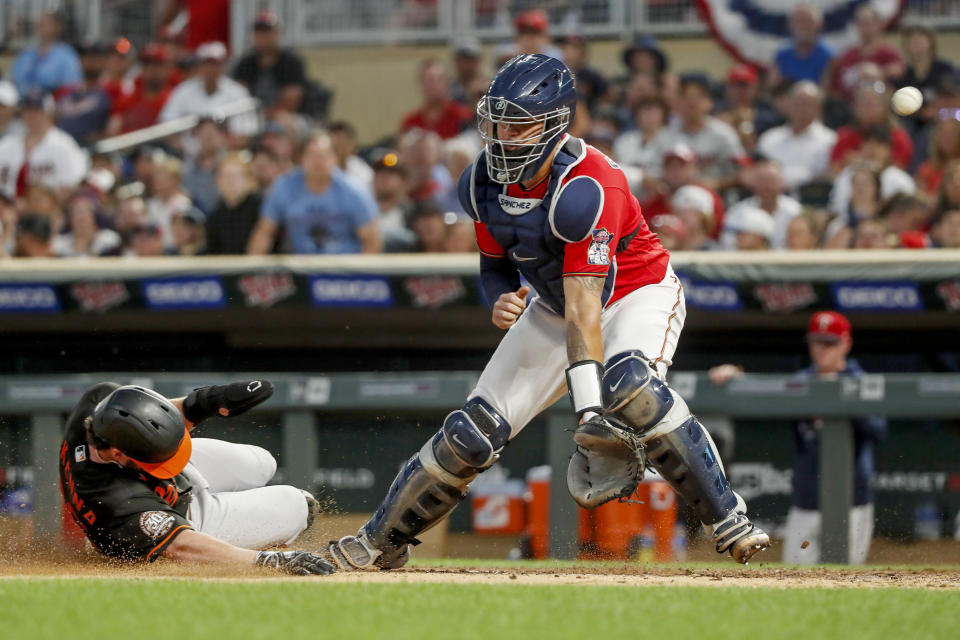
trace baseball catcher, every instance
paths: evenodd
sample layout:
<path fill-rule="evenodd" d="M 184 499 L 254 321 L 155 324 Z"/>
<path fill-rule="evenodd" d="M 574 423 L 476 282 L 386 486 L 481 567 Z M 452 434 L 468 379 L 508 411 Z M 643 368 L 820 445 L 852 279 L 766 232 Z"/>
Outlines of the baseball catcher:
<path fill-rule="evenodd" d="M 648 227 L 619 165 L 598 150 L 567 134 L 578 99 L 572 75 L 563 63 L 546 55 L 521 55 L 502 66 L 476 108 L 484 150 L 459 178 L 459 197 L 464 210 L 473 218 L 481 257 L 481 282 L 493 307 L 492 322 L 507 332 L 463 407 L 449 414 L 440 428 L 401 470 L 375 514 L 357 533 L 330 544 L 328 554 L 343 570 L 402 567 L 417 536 L 448 515 L 465 496 L 468 484 L 496 461 L 506 445 L 538 414 L 568 392 L 579 423 L 573 437 L 576 447 L 568 468 L 568 488 L 577 503 L 588 509 L 634 492 L 647 463 L 671 485 L 710 530 L 717 550 L 743 563 L 770 544 L 768 536 L 747 518 L 745 502 L 732 490 L 711 437 L 680 396 L 664 382 L 686 317 L 682 285 L 670 266 L 669 255 Z"/>
<path fill-rule="evenodd" d="M 319 506 L 312 495 L 293 486 L 265 486 L 276 472 L 276 461 L 261 447 L 191 437 L 191 431 L 210 416 L 232 417 L 243 413 L 270 397 L 274 389 L 269 381 L 253 380 L 197 389 L 184 398 L 169 399 L 147 388 L 103 382 L 86 391 L 70 414 L 59 457 L 61 489 L 68 509 L 94 548 L 106 555 L 123 559 L 155 561 L 160 556 L 177 561 L 269 567 L 300 575 L 326 575 L 334 572 L 334 567 L 317 555 L 304 551 L 267 551 L 259 549 L 293 542 L 310 524 Z"/>

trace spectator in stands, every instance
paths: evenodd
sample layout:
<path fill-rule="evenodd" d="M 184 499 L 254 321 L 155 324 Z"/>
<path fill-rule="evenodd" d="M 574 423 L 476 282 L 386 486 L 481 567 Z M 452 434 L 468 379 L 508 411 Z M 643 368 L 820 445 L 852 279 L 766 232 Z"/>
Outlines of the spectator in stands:
<path fill-rule="evenodd" d="M 779 115 L 759 98 L 759 75 L 752 66 L 745 64 L 738 64 L 731 69 L 727 76 L 725 98 L 717 107 L 717 117 L 732 127 L 739 137 L 742 145 L 748 154 L 752 154 L 756 147 L 758 136 L 782 121 Z"/>
<path fill-rule="evenodd" d="M 915 248 L 924 246 L 926 233 L 932 214 L 932 208 L 926 201 L 914 196 L 898 195 L 890 199 L 884 206 L 880 213 L 880 217 L 884 220 L 888 230 L 898 241 L 901 246 Z"/>
<path fill-rule="evenodd" d="M 775 161 L 782 167 L 784 181 L 788 189 L 793 190 L 804 184 L 827 175 L 829 168 L 829 159 L 836 142 L 836 133 L 820 121 L 822 97 L 819 87 L 812 82 L 804 80 L 794 84 L 789 93 L 789 100 L 785 102 L 787 123 L 769 130 L 761 135 L 757 144 L 757 151 L 765 157 Z"/>
<path fill-rule="evenodd" d="M 789 82 L 808 81 L 820 85 L 834 53 L 822 42 L 821 33 L 823 25 L 823 16 L 819 6 L 804 3 L 796 6 L 790 18 L 789 26 L 791 35 L 791 43 L 777 51 L 769 82 L 770 86 L 775 86 L 784 80 Z"/>
<path fill-rule="evenodd" d="M 345 121 L 338 121 L 330 124 L 328 128 L 337 158 L 337 164 L 341 171 L 363 189 L 368 192 L 372 191 L 373 171 L 369 164 L 357 155 L 357 134 L 354 126 Z"/>
<path fill-rule="evenodd" d="M 251 236 L 248 248 L 249 254 L 265 254 L 272 249 L 281 225 L 285 228 L 288 242 L 293 253 L 301 254 L 322 253 L 375 253 L 381 251 L 382 243 L 377 223 L 378 213 L 374 200 L 347 179 L 336 167 L 336 157 L 330 137 L 325 131 L 312 135 L 305 144 L 300 167 L 278 178 L 264 203 L 261 216 Z"/>
<path fill-rule="evenodd" d="M 46 215 L 27 211 L 20 215 L 17 221 L 15 243 L 13 256 L 24 258 L 44 258 L 55 257 L 52 246 L 52 227 L 50 218 Z"/>
<path fill-rule="evenodd" d="M 39 183 L 56 190 L 64 197 L 80 182 L 87 173 L 88 163 L 86 157 L 73 138 L 53 125 L 55 103 L 52 95 L 34 90 L 22 96 L 21 105 L 23 128 L 0 139 L 0 190 L 9 197 L 24 197 L 31 184 Z"/>
<path fill-rule="evenodd" d="M 122 95 L 133 93 L 135 84 L 138 80 L 138 69 L 134 66 L 135 59 L 133 46 L 127 38 L 121 37 L 109 42 L 104 73 L 101 79 L 101 86 L 108 95 L 114 110 Z"/>
<path fill-rule="evenodd" d="M 79 47 L 80 61 L 84 80 L 78 85 L 67 90 L 57 102 L 57 124 L 61 129 L 75 138 L 80 144 L 88 145 L 100 139 L 104 134 L 112 106 L 109 95 L 101 86 L 100 80 L 106 68 L 108 48 L 104 43 L 94 42 Z"/>
<path fill-rule="evenodd" d="M 670 200 L 671 214 L 658 214 L 653 220 L 663 217 L 677 217 L 683 230 L 682 234 L 676 229 L 677 225 L 673 220 L 660 220 L 665 227 L 668 222 L 675 234 L 682 235 L 682 243 L 680 247 L 685 250 L 713 250 L 719 247 L 712 238 L 716 225 L 716 217 L 714 211 L 714 194 L 702 187 L 693 184 L 689 184 L 678 188 Z"/>
<path fill-rule="evenodd" d="M 775 231 L 775 223 L 773 218 L 765 211 L 757 207 L 746 205 L 731 210 L 725 220 L 724 230 L 734 235 L 734 248 L 739 251 L 766 250 L 772 248 L 772 243 Z"/>
<path fill-rule="evenodd" d="M 560 40 L 563 60 L 574 76 L 578 94 L 592 114 L 598 104 L 609 102 L 610 86 L 604 75 L 589 64 L 589 45 L 587 39 L 577 33 L 564 36 Z"/>
<path fill-rule="evenodd" d="M 12 72 L 13 79 L 21 95 L 36 89 L 52 93 L 81 82 L 82 76 L 79 58 L 73 48 L 60 41 L 62 33 L 62 24 L 57 12 L 46 12 L 39 15 L 34 26 L 34 30 L 38 43 L 25 48 L 14 61 Z"/>
<path fill-rule="evenodd" d="M 652 219 L 650 223 L 650 228 L 658 237 L 663 247 L 670 252 L 685 250 L 688 236 L 686 226 L 681 218 L 672 214 L 660 214 Z"/>
<path fill-rule="evenodd" d="M 848 101 L 853 99 L 858 87 L 864 79 L 863 75 L 864 67 L 869 62 L 879 67 L 883 80 L 888 83 L 894 82 L 903 75 L 905 69 L 903 59 L 897 48 L 884 42 L 883 37 L 884 25 L 875 8 L 869 3 L 863 3 L 855 10 L 855 21 L 859 42 L 832 61 L 831 66 L 827 73 L 828 91 L 831 95 Z"/>
<path fill-rule="evenodd" d="M 659 95 L 672 104 L 677 90 L 677 77 L 669 71 L 669 60 L 659 43 L 652 35 L 640 35 L 630 45 L 624 49 L 622 55 L 622 60 L 627 71 L 626 76 L 621 79 L 618 84 L 625 87 L 636 75 L 648 75 L 652 80 L 654 85 L 663 91 Z"/>
<path fill-rule="evenodd" d="M 849 213 L 848 208 L 851 202 L 852 174 L 858 166 L 877 175 L 879 182 L 879 190 L 875 197 L 878 202 L 889 199 L 900 193 L 911 195 L 916 191 L 915 183 L 912 177 L 900 168 L 892 164 L 891 132 L 886 127 L 878 126 L 867 130 L 864 134 L 858 162 L 845 168 L 837 177 L 830 195 L 829 210 L 836 215 L 842 216 Z"/>
<path fill-rule="evenodd" d="M 277 161 L 281 173 L 285 173 L 295 168 L 295 154 L 297 146 L 297 139 L 295 133 L 286 125 L 276 120 L 267 122 L 259 137 L 259 144 L 266 147 L 272 151 Z"/>
<path fill-rule="evenodd" d="M 384 243 L 384 251 L 390 253 L 411 251 L 416 244 L 416 237 L 406 224 L 414 205 L 407 195 L 408 187 L 405 167 L 401 164 L 399 156 L 395 151 L 381 150 L 375 153 L 373 160 L 373 191 L 378 207 L 380 228 Z"/>
<path fill-rule="evenodd" d="M 516 49 L 514 55 L 533 54 L 542 54 L 562 60 L 564 55 L 557 47 L 551 44 L 549 32 L 549 20 L 546 12 L 541 9 L 530 9 L 517 15 L 514 21 Z"/>
<path fill-rule="evenodd" d="M 831 154 L 831 171 L 835 176 L 848 163 L 857 159 L 866 131 L 882 127 L 889 127 L 893 162 L 902 168 L 909 167 L 913 151 L 913 143 L 905 130 L 898 126 L 890 126 L 889 94 L 885 85 L 879 82 L 868 82 L 857 87 L 854 98 L 853 109 L 854 121 L 848 126 L 840 127 L 837 131 L 837 141 Z"/>
<path fill-rule="evenodd" d="M 662 87 L 659 83 L 655 75 L 648 73 L 636 73 L 624 85 L 622 94 L 615 107 L 618 115 L 618 124 L 621 131 L 629 131 L 636 128 L 636 112 L 640 105 L 648 101 L 656 99 L 664 100 L 669 106 L 670 102 L 665 100 Z"/>
<path fill-rule="evenodd" d="M 654 191 L 643 201 L 641 211 L 647 222 L 657 215 L 671 212 L 671 199 L 678 189 L 686 185 L 697 185 L 703 187 L 710 193 L 714 203 L 714 220 L 713 228 L 717 229 L 722 223 L 724 212 L 723 202 L 717 193 L 704 186 L 699 177 L 695 153 L 685 143 L 677 142 L 664 155 L 662 169 L 662 176 Z"/>
<path fill-rule="evenodd" d="M 473 92 L 473 85 L 477 79 L 481 77 L 482 50 L 479 41 L 474 37 L 467 37 L 458 41 L 453 50 L 453 62 L 454 76 L 449 87 L 449 97 L 453 100 L 465 105 L 469 109 L 475 108 L 477 100 L 471 100 Z"/>
<path fill-rule="evenodd" d="M 887 249 L 891 248 L 891 243 L 888 239 L 889 235 L 888 230 L 883 220 L 879 219 L 868 219 L 860 222 L 853 231 L 850 248 L 855 249 Z"/>
<path fill-rule="evenodd" d="M 7 258 L 13 256 L 15 243 L 18 220 L 18 211 L 14 200 L 0 193 L 0 258 Z"/>
<path fill-rule="evenodd" d="M 475 231 L 475 225 L 472 219 L 464 213 L 451 215 L 449 212 L 444 216 L 447 223 L 447 232 L 444 244 L 444 252 L 449 253 L 474 253 L 478 252 Z"/>
<path fill-rule="evenodd" d="M 196 146 L 195 150 L 188 158 L 184 164 L 183 186 L 193 205 L 205 213 L 212 211 L 219 201 L 219 194 L 216 182 L 216 174 L 218 166 L 228 152 L 228 143 L 229 135 L 224 121 L 209 117 L 203 117 L 194 128 L 192 132 L 193 140 L 191 146 Z"/>
<path fill-rule="evenodd" d="M 16 130 L 22 129 L 22 123 L 18 117 L 18 108 L 20 97 L 14 84 L 5 80 L 0 80 L 0 138 Z"/>
<path fill-rule="evenodd" d="M 161 121 L 167 121 L 189 115 L 210 115 L 215 113 L 217 109 L 232 105 L 242 100 L 250 98 L 250 94 L 244 86 L 225 75 L 225 65 L 228 55 L 226 47 L 222 42 L 208 42 L 199 46 L 196 51 L 198 61 L 197 74 L 178 85 L 171 93 L 159 116 Z M 256 113 L 248 112 L 230 117 L 227 122 L 230 132 L 240 140 L 256 133 L 258 126 Z"/>
<path fill-rule="evenodd" d="M 894 81 L 897 87 L 912 86 L 921 90 L 928 99 L 942 81 L 955 73 L 955 68 L 950 62 L 937 56 L 936 36 L 930 28 L 920 25 L 912 25 L 904 28 L 901 33 L 901 40 L 905 63 L 904 73 Z"/>
<path fill-rule="evenodd" d="M 257 188 L 257 183 L 252 164 L 246 152 L 235 152 L 228 155 L 217 168 L 216 183 L 220 197 L 218 204 L 206 219 L 206 253 L 240 255 L 245 253 L 252 232 L 259 218 L 263 199 L 262 194 Z"/>
<path fill-rule="evenodd" d="M 157 257 L 171 254 L 171 250 L 167 247 L 162 229 L 152 222 L 148 222 L 143 225 L 130 230 L 129 240 L 124 255 L 135 257 Z"/>
<path fill-rule="evenodd" d="M 113 225 L 123 240 L 126 247 L 130 244 L 130 240 L 135 230 L 149 223 L 149 218 L 145 201 L 140 195 L 129 195 L 118 199 Z"/>
<path fill-rule="evenodd" d="M 960 208 L 943 211 L 938 215 L 931 226 L 930 234 L 932 242 L 932 246 L 942 248 L 951 248 L 956 249 L 960 248 Z"/>
<path fill-rule="evenodd" d="M 252 161 L 251 165 L 256 181 L 258 190 L 264 193 L 268 192 L 278 177 L 284 173 L 281 163 L 275 152 L 269 147 L 261 143 L 254 146 L 252 150 Z"/>
<path fill-rule="evenodd" d="M 820 561 L 821 521 L 819 509 L 818 478 L 820 471 L 820 434 L 824 426 L 823 418 L 812 417 L 798 420 L 794 424 L 796 455 L 792 477 L 793 497 L 786 523 L 783 562 L 793 564 L 815 564 Z M 852 419 L 854 450 L 853 506 L 850 512 L 849 560 L 851 564 L 862 564 L 866 561 L 873 529 L 873 444 L 884 438 L 888 429 L 886 419 L 881 417 L 861 417 Z M 866 372 L 849 354 L 852 346 L 851 324 L 846 317 L 834 311 L 820 311 L 811 317 L 806 337 L 811 365 L 798 373 L 804 379 L 834 379 L 840 376 L 857 380 Z M 709 378 L 713 384 L 722 385 L 744 374 L 743 366 L 725 364 L 709 369 Z"/>
<path fill-rule="evenodd" d="M 191 206 L 186 211 L 175 213 L 171 221 L 171 230 L 173 242 L 173 249 L 171 253 L 183 256 L 193 256 L 204 252 L 205 246 L 205 214 L 196 207 Z"/>
<path fill-rule="evenodd" d="M 802 212 L 791 220 L 787 228 L 785 249 L 790 250 L 812 250 L 819 247 L 823 229 L 822 216 L 818 216 L 815 212 L 807 210 Z"/>
<path fill-rule="evenodd" d="M 420 65 L 419 72 L 420 88 L 423 102 L 421 107 L 405 116 L 401 125 L 401 132 L 416 128 L 432 131 L 445 140 L 459 135 L 472 121 L 474 114 L 473 109 L 453 100 L 449 96 L 449 82 L 446 68 L 438 59 L 426 59 Z"/>
<path fill-rule="evenodd" d="M 149 221 L 161 229 L 165 245 L 170 248 L 173 244 L 173 239 L 171 223 L 174 216 L 185 212 L 191 205 L 190 197 L 183 191 L 183 163 L 176 157 L 164 154 L 159 154 L 154 159 L 154 166 L 151 179 L 151 190 L 152 196 L 146 201 Z"/>
<path fill-rule="evenodd" d="M 730 207 L 727 213 L 724 230 L 721 236 L 721 242 L 725 248 L 731 248 L 736 242 L 735 234 L 731 231 L 737 226 L 738 209 L 745 207 L 761 210 L 771 217 L 774 227 L 769 243 L 771 249 L 782 249 L 786 247 L 787 229 L 791 220 L 801 212 L 802 206 L 797 200 L 783 193 L 785 185 L 780 165 L 776 162 L 768 159 L 761 159 L 750 166 L 745 172 L 745 184 L 753 195 Z"/>
<path fill-rule="evenodd" d="M 119 254 L 122 246 L 121 236 L 114 230 L 99 227 L 94 201 L 90 197 L 74 197 L 68 205 L 69 232 L 59 234 L 53 239 L 52 248 L 54 253 L 61 257 L 92 257 Z"/>
<path fill-rule="evenodd" d="M 943 173 L 944 167 L 949 163 L 960 158 L 960 121 L 953 117 L 953 113 L 948 110 L 944 119 L 937 119 L 932 132 L 929 144 L 929 156 L 918 168 L 916 172 L 916 179 L 919 191 L 931 199 L 936 195 Z"/>
<path fill-rule="evenodd" d="M 677 103 L 677 117 L 671 125 L 671 133 L 679 140 L 687 144 L 696 156 L 704 183 L 715 191 L 720 191 L 736 183 L 739 168 L 738 161 L 746 155 L 736 133 L 729 125 L 710 115 L 713 105 L 707 76 L 697 73 L 684 75 L 680 82 L 680 94 Z"/>
<path fill-rule="evenodd" d="M 428 253 L 437 253 L 444 252 L 447 234 L 446 212 L 436 201 L 426 200 L 417 204 L 412 211 L 410 226 L 416 237 L 416 244 L 413 251 Z"/>
<path fill-rule="evenodd" d="M 960 160 L 956 160 L 951 162 L 944 168 L 943 177 L 941 181 L 935 208 L 938 214 L 949 209 L 955 209 L 960 208 Z"/>
<path fill-rule="evenodd" d="M 147 43 L 140 54 L 142 73 L 129 92 L 121 92 L 113 104 L 113 111 L 107 126 L 107 134 L 111 136 L 144 128 L 156 124 L 175 86 L 172 80 L 173 68 L 168 51 L 164 45 L 157 43 Z"/>
<path fill-rule="evenodd" d="M 408 195 L 413 202 L 420 202 L 432 199 L 442 204 L 445 210 L 459 210 L 459 201 L 456 195 L 455 182 L 443 162 L 443 142 L 434 132 L 415 129 L 408 132 L 401 137 L 399 147 L 400 161 L 406 170 Z"/>
<path fill-rule="evenodd" d="M 251 95 L 259 99 L 263 107 L 269 112 L 280 110 L 296 113 L 300 110 L 305 91 L 307 80 L 303 60 L 295 50 L 280 46 L 280 21 L 276 14 L 269 10 L 264 9 L 257 14 L 253 26 L 252 50 L 239 60 L 233 72 L 233 78 L 246 87 Z"/>
<path fill-rule="evenodd" d="M 844 183 L 840 184 L 838 177 L 838 186 L 850 194 L 845 199 L 839 198 L 834 202 L 832 212 L 836 215 L 825 231 L 825 248 L 846 248 L 852 245 L 853 232 L 862 221 L 872 219 L 878 216 L 882 206 L 882 193 L 881 174 L 868 165 L 862 164 L 849 167 L 843 175 Z M 833 191 L 837 192 L 837 185 Z"/>
<path fill-rule="evenodd" d="M 644 194 L 656 188 L 656 183 L 661 177 L 664 154 L 672 147 L 672 135 L 666 126 L 669 116 L 669 106 L 662 98 L 657 97 L 641 100 L 635 111 L 635 129 L 621 133 L 613 142 L 613 156 L 619 164 L 625 167 L 634 167 L 642 171 L 643 191 L 638 195 L 642 198 Z"/>

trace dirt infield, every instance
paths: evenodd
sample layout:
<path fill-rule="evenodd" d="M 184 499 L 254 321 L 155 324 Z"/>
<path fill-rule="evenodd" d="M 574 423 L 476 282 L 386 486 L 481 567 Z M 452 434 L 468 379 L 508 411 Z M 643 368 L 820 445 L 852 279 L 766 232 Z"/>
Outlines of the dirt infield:
<path fill-rule="evenodd" d="M 419 566 L 386 572 L 336 574 L 322 579 L 334 583 L 412 583 L 558 585 L 671 586 L 804 588 L 816 587 L 837 588 L 908 588 L 960 590 L 960 569 L 952 568 L 907 569 L 901 568 L 813 568 L 803 569 L 768 566 L 745 567 L 649 566 L 634 564 L 596 564 L 586 563 L 549 567 L 532 567 L 504 562 L 502 566 L 452 567 Z M 48 558 L 17 562 L 0 567 L 0 579 L 20 577 L 72 578 L 189 579 L 245 581 L 302 579 L 269 574 L 253 569 L 245 570 L 177 565 L 161 561 L 150 566 L 115 564 L 95 557 L 80 559 L 74 557 L 54 560 Z"/>

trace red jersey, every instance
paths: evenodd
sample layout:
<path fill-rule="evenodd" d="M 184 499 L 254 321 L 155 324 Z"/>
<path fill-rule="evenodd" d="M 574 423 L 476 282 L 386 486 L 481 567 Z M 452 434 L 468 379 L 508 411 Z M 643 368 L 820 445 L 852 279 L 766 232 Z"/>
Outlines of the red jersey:
<path fill-rule="evenodd" d="M 156 124 L 160 113 L 172 90 L 172 86 L 169 86 L 162 91 L 149 97 L 144 97 L 142 85 L 129 94 L 123 95 L 114 106 L 113 112 L 119 115 L 122 122 L 121 133 L 125 133 Z"/>
<path fill-rule="evenodd" d="M 848 154 L 859 149 L 863 140 L 861 132 L 854 127 L 844 126 L 837 129 L 837 140 L 831 154 L 830 163 L 843 163 Z M 913 153 L 913 142 L 905 130 L 899 127 L 893 127 L 890 131 L 891 155 L 893 162 L 905 170 L 910 164 Z"/>
<path fill-rule="evenodd" d="M 613 268 L 615 276 L 613 289 L 606 304 L 611 304 L 643 286 L 660 282 L 665 277 L 670 256 L 645 221 L 638 201 L 631 193 L 625 176 L 619 166 L 597 149 L 587 146 L 586 156 L 568 172 L 559 185 L 551 185 L 548 179 L 526 191 L 518 184 L 507 185 L 505 195 L 520 200 L 540 200 L 551 190 L 555 195 L 566 185 L 578 177 L 587 177 L 597 182 L 602 190 L 601 204 L 588 237 L 575 242 L 567 242 L 564 248 L 562 277 L 583 276 L 607 277 Z M 506 257 L 506 252 L 493 237 L 483 222 L 476 222 L 478 246 L 481 252 L 490 257 Z M 626 247 L 619 247 L 625 241 Z"/>
<path fill-rule="evenodd" d="M 460 134 L 470 123 L 474 114 L 473 110 L 458 102 L 449 99 L 438 118 L 428 118 L 424 109 L 417 110 L 407 115 L 403 120 L 401 126 L 402 131 L 418 128 L 434 132 L 444 139 L 452 138 Z"/>

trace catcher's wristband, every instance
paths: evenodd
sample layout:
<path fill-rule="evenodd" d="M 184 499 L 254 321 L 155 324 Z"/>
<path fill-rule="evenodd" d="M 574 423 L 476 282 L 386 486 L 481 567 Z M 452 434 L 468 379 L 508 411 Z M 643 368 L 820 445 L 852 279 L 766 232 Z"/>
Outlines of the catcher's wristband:
<path fill-rule="evenodd" d="M 601 363 L 593 360 L 577 361 L 566 369 L 566 377 L 569 394 L 574 410 L 578 417 L 582 417 L 586 412 L 601 413 L 603 408 L 601 386 L 601 379 L 604 369 Z"/>

